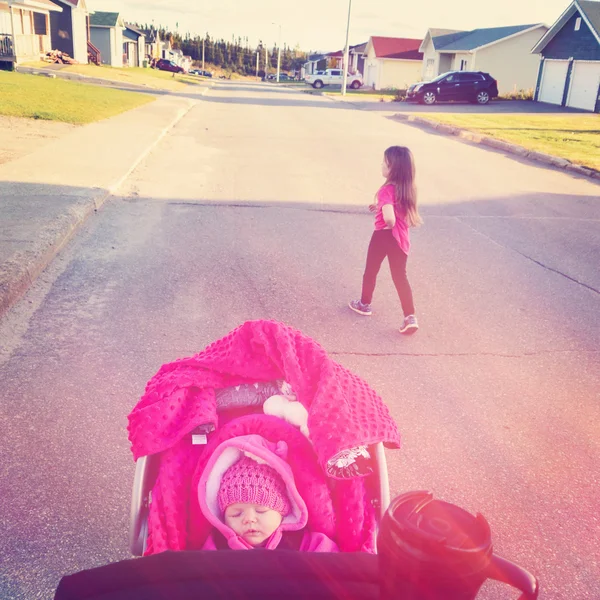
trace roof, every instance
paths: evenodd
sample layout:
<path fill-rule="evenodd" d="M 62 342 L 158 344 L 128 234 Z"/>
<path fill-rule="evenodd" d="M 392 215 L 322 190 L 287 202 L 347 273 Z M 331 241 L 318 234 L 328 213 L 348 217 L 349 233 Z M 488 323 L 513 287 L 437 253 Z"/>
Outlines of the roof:
<path fill-rule="evenodd" d="M 490 44 L 532 28 L 541 26 L 541 24 L 529 24 L 523 25 L 478 29 L 470 31 L 453 33 L 434 37 L 433 39 L 435 49 L 442 52 L 471 51 Z"/>
<path fill-rule="evenodd" d="M 366 49 L 368 42 L 363 42 L 365 43 L 357 44 L 359 45 L 350 46 L 350 50 L 355 52 L 356 53 L 363 53 Z"/>
<path fill-rule="evenodd" d="M 129 23 L 125 23 L 125 27 L 128 29 L 141 36 L 145 36 L 145 35 L 140 29 Z"/>
<path fill-rule="evenodd" d="M 391 58 L 413 60 L 421 60 L 423 56 L 418 50 L 423 40 L 419 39 L 386 37 L 378 36 L 372 36 L 370 40 L 377 58 Z"/>
<path fill-rule="evenodd" d="M 430 28 L 428 33 L 433 43 L 434 49 L 438 50 L 439 49 L 436 43 L 452 39 L 459 39 L 463 34 L 468 33 L 462 30 L 445 29 L 437 28 Z M 451 38 L 446 36 L 454 36 Z"/>
<path fill-rule="evenodd" d="M 335 57 L 343 57 L 343 51 L 339 50 L 340 51 L 331 52 L 325 55 L 328 57 L 334 58 Z"/>
<path fill-rule="evenodd" d="M 540 53 L 567 23 L 576 12 L 580 14 L 600 44 L 600 2 L 589 0 L 574 0 L 540 40 L 532 50 L 532 53 Z"/>
<path fill-rule="evenodd" d="M 123 23 L 118 12 L 103 12 L 97 11 L 90 15 L 90 26 L 111 27 L 122 26 Z"/>
<path fill-rule="evenodd" d="M 49 0 L 13 0 L 9 0 L 8 4 L 19 4 L 28 7 L 36 8 L 44 10 L 58 12 L 62 12 L 62 8 Z"/>

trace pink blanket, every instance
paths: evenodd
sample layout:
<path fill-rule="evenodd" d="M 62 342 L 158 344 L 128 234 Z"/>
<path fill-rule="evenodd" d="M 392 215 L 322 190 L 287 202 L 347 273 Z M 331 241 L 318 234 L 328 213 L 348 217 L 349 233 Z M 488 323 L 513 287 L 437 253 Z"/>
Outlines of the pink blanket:
<path fill-rule="evenodd" d="M 248 321 L 195 356 L 164 365 L 147 385 L 145 393 L 129 416 L 128 430 L 134 458 L 161 452 L 159 479 L 154 490 L 150 516 L 150 534 L 147 554 L 168 550 L 181 550 L 189 548 L 190 527 L 187 521 L 192 478 L 205 446 L 192 446 L 190 433 L 201 424 L 213 423 L 218 430 L 219 424 L 214 389 L 259 381 L 285 380 L 291 385 L 298 399 L 308 410 L 308 427 L 318 461 L 324 472 L 328 460 L 344 449 L 381 442 L 390 448 L 399 448 L 400 442 L 398 430 L 382 400 L 365 382 L 328 357 L 323 348 L 312 339 L 286 325 L 271 321 Z M 359 512 L 361 522 L 368 499 L 364 479 L 336 482 L 341 491 L 345 485 L 354 486 L 352 494 L 360 499 L 360 506 L 353 506 L 350 512 Z M 361 533 L 356 539 L 345 542 L 336 539 L 341 550 L 363 549 L 364 537 Z M 345 501 L 341 492 L 334 499 L 334 512 L 344 511 Z"/>

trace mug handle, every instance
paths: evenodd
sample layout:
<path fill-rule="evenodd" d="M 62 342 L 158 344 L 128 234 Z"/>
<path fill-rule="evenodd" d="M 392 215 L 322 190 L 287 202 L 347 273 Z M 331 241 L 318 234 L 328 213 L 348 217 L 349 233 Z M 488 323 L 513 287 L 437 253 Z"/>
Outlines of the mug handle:
<path fill-rule="evenodd" d="M 539 582 L 533 575 L 521 567 L 497 555 L 493 555 L 489 566 L 488 575 L 489 578 L 505 583 L 520 590 L 522 594 L 518 600 L 537 600 L 539 592 Z"/>

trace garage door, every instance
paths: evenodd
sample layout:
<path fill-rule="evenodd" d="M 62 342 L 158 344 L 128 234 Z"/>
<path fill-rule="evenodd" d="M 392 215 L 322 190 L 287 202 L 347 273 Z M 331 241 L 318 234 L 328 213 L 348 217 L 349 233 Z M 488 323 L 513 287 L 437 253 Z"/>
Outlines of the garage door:
<path fill-rule="evenodd" d="M 600 82 L 600 61 L 574 61 L 569 94 L 567 105 L 571 107 L 594 111 L 597 99 Z"/>
<path fill-rule="evenodd" d="M 568 66 L 568 61 L 552 60 L 545 60 L 544 67 L 538 101 L 559 105 L 562 103 Z"/>

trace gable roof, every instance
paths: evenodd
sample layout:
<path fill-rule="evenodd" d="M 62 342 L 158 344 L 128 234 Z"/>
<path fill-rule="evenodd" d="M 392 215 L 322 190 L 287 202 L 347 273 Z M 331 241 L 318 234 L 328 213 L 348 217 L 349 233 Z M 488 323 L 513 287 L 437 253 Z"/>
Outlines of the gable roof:
<path fill-rule="evenodd" d="M 132 31 L 140 36 L 144 36 L 145 38 L 145 34 L 139 29 L 133 25 L 129 23 L 124 23 L 125 27 L 131 31 Z"/>
<path fill-rule="evenodd" d="M 9 5 L 14 4 L 20 4 L 26 7 L 36 8 L 48 11 L 61 12 L 63 9 L 49 0 L 18 0 L 18 2 L 15 0 L 9 0 L 8 3 Z"/>
<path fill-rule="evenodd" d="M 574 0 L 545 34 L 534 47 L 531 52 L 534 53 L 540 53 L 547 45 L 559 32 L 577 11 L 580 14 L 600 45 L 600 2 L 589 0 Z"/>
<path fill-rule="evenodd" d="M 90 15 L 90 26 L 109 27 L 124 26 L 123 20 L 121 18 L 119 12 L 105 12 L 97 11 Z"/>
<path fill-rule="evenodd" d="M 376 58 L 391 58 L 413 60 L 422 60 L 423 56 L 419 50 L 422 40 L 410 38 L 400 38 L 377 36 L 372 36 L 367 45 L 373 47 Z"/>
<path fill-rule="evenodd" d="M 442 52 L 471 51 L 536 27 L 540 27 L 541 23 L 524 25 L 477 29 L 434 37 L 434 45 L 435 49 Z"/>
<path fill-rule="evenodd" d="M 349 47 L 349 50 L 359 54 L 363 53 L 366 49 L 368 42 L 365 42 L 360 44 L 352 46 Z"/>

